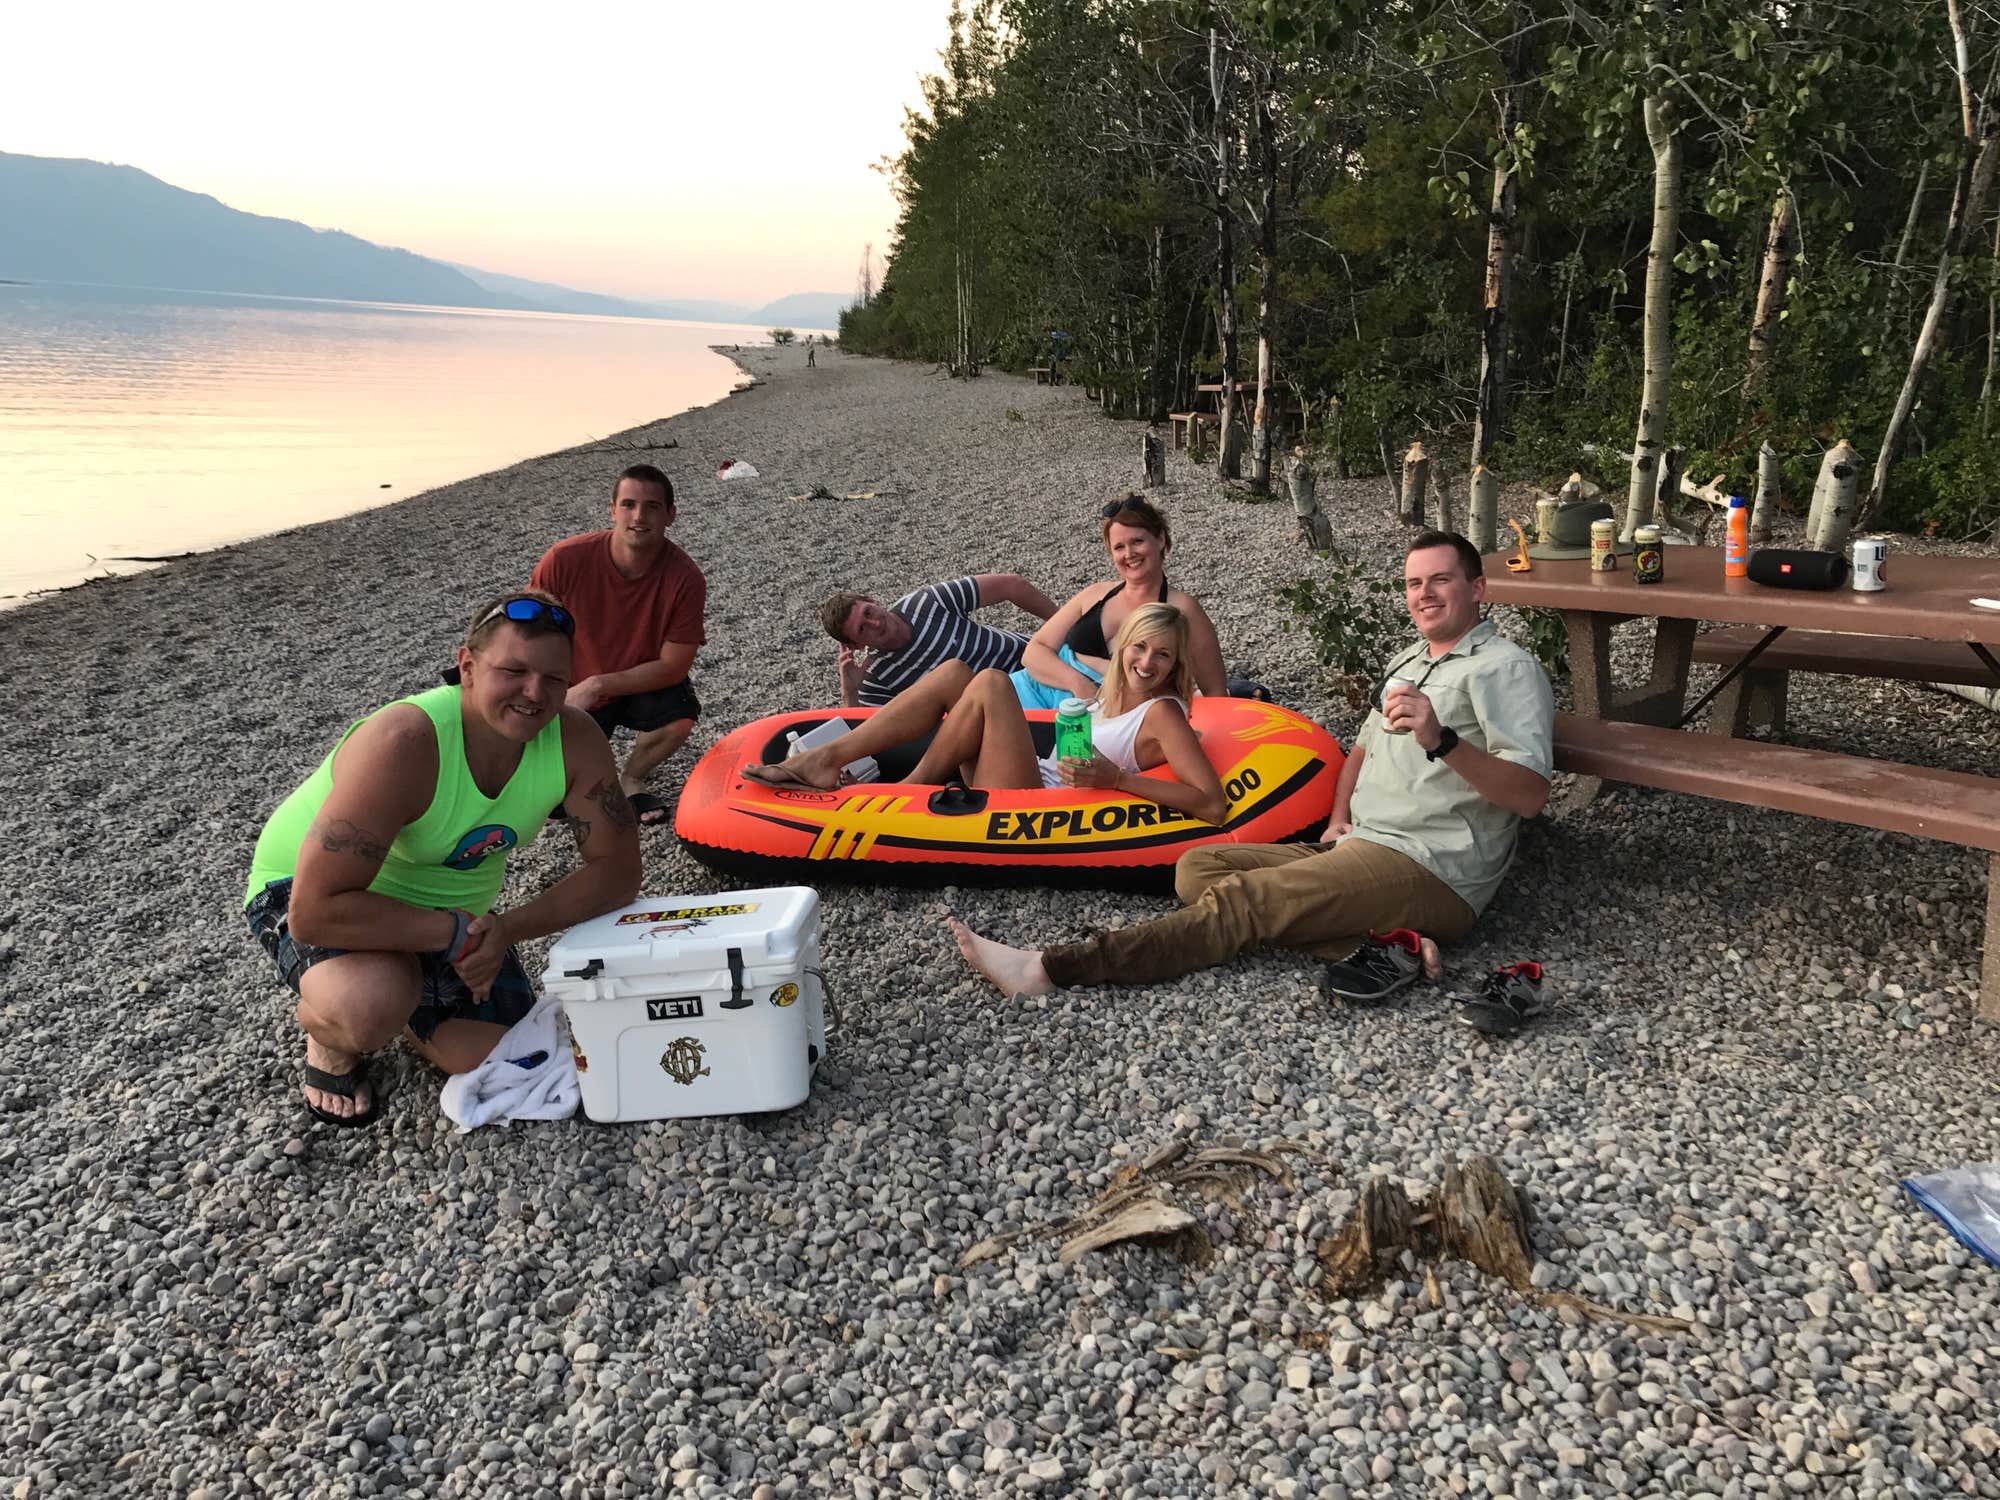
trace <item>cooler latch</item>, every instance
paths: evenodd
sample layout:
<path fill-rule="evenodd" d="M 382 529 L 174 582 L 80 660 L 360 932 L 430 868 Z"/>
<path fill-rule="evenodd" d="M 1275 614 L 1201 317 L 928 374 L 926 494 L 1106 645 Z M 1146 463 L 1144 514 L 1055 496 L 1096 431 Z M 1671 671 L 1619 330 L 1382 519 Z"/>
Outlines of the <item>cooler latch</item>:
<path fill-rule="evenodd" d="M 723 1002 L 721 1008 L 736 1010 L 748 1007 L 753 1003 L 744 986 L 744 962 L 740 948 L 730 947 L 726 955 L 731 982 L 731 994 L 729 999 Z"/>
<path fill-rule="evenodd" d="M 604 969 L 604 964 L 601 958 L 593 957 L 582 967 L 564 971 L 565 977 L 584 979 L 592 979 Z"/>

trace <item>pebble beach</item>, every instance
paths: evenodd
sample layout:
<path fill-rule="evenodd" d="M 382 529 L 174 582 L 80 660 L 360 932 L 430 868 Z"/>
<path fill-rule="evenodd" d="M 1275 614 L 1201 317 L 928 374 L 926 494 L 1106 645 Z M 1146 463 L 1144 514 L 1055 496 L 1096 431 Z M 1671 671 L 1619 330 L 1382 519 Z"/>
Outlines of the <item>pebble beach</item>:
<path fill-rule="evenodd" d="M 260 823 L 358 714 L 437 682 L 475 602 L 520 584 L 551 541 L 605 524 L 612 475 L 649 460 L 677 485 L 677 538 L 710 581 L 700 731 L 654 783 L 669 799 L 699 754 L 747 718 L 838 698 L 818 601 L 841 587 L 882 596 L 970 571 L 1020 571 L 1057 599 L 1106 576 L 1097 508 L 1139 482 L 1140 425 L 1107 420 L 1081 391 L 817 351 L 743 348 L 750 386 L 715 405 L 356 515 L 42 598 L 0 615 L 0 1004 L 0 1496 L 1075 1496 L 2000 1496 L 2000 1278 L 1908 1200 L 1899 1178 L 2000 1156 L 2000 1030 L 1974 1024 L 1987 856 L 1917 839 L 1629 788 L 1527 826 L 1506 887 L 1435 984 L 1370 1010 L 1331 1006 L 1306 957 L 1268 952 L 1171 984 L 1005 1000 L 963 966 L 942 924 L 948 912 L 1006 943 L 1054 942 L 1170 909 L 1166 899 L 1056 891 L 824 887 L 821 945 L 844 1025 L 804 1107 L 775 1116 L 598 1126 L 576 1121 L 457 1132 L 437 1109 L 437 1076 L 399 1049 L 377 1067 L 384 1117 L 369 1131 L 319 1128 L 301 1110 L 292 1005 L 241 919 L 242 884 Z M 1360 718 L 1327 684 L 1276 589 L 1314 570 L 1286 503 L 1248 504 L 1173 453 L 1162 503 L 1175 532 L 1168 574 L 1206 603 L 1230 666 L 1350 739 Z M 1370 1296 L 1324 1296 L 1316 1252 L 1377 1174 L 1427 1195 L 1454 1161 L 1485 1153 L 1534 1205 L 1534 1287 L 1518 1290 L 1459 1261 L 1414 1261 Z M 1815 678 L 1793 686 L 1790 739 L 1971 772 L 2000 767 L 2000 715 L 1918 685 Z M 1287 1167 L 1183 1198 L 1207 1246 L 1118 1244 L 1064 1264 L 1053 1226 L 1174 1143 L 1262 1149 Z M 1489 1044 L 1453 1018 L 1494 965 L 1528 957 L 1547 966 L 1555 1010 L 1517 1041 Z M 1403 554 L 1383 479 L 1320 482 L 1341 549 L 1388 571 Z M 727 890 L 662 831 L 645 835 L 648 895 Z M 570 841 L 549 836 L 510 862 L 508 905 L 562 874 Z M 758 480 L 718 481 L 724 460 L 749 460 Z"/>

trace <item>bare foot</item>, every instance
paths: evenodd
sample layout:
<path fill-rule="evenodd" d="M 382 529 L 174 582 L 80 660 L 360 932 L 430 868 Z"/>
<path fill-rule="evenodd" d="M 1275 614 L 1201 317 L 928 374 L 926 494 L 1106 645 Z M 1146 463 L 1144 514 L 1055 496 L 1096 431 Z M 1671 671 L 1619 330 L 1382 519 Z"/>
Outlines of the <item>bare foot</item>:
<path fill-rule="evenodd" d="M 785 761 L 769 765 L 749 764 L 741 768 L 744 778 L 769 786 L 791 786 L 822 790 L 834 790 L 840 785 L 841 767 L 820 762 L 804 754 Z"/>
<path fill-rule="evenodd" d="M 373 1084 L 364 1080 L 357 1087 L 352 1097 L 308 1085 L 303 1085 L 303 1095 L 308 1102 L 325 1113 L 346 1118 L 369 1114 L 374 1104 Z M 308 1065 L 328 1074 L 347 1075 L 358 1063 L 356 1056 L 331 1050 L 308 1036 L 305 1059 Z"/>
<path fill-rule="evenodd" d="M 1420 936 L 1420 956 L 1423 974 L 1427 979 L 1435 981 L 1441 978 L 1444 972 L 1439 949 L 1434 940 Z"/>
<path fill-rule="evenodd" d="M 961 952 L 968 963 L 1004 994 L 1038 996 L 1053 993 L 1057 987 L 1048 977 L 1039 951 L 1015 948 L 981 937 L 953 916 L 947 923 Z"/>

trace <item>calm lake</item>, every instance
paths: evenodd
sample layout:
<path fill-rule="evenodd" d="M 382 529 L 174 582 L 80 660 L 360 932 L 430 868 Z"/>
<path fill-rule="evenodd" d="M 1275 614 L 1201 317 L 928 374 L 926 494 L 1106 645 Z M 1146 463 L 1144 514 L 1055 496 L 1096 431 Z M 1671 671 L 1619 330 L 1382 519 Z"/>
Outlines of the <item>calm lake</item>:
<path fill-rule="evenodd" d="M 707 345 L 764 340 L 764 329 L 631 319 L 46 285 L 0 285 L 0 609 L 33 592 L 144 566 L 119 559 L 200 550 L 402 499 L 419 491 L 717 400 L 737 383 L 739 370 Z"/>

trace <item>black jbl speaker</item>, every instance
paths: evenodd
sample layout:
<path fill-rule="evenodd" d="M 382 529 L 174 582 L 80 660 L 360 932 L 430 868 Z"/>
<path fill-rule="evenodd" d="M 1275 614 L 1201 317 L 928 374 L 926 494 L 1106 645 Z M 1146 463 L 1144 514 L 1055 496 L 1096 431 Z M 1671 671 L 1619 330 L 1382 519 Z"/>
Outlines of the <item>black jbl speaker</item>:
<path fill-rule="evenodd" d="M 1764 548 L 1750 551 L 1747 564 L 1748 578 L 1757 583 L 1780 587 L 1815 590 L 1827 590 L 1839 587 L 1848 579 L 1849 567 L 1847 559 L 1838 553 L 1799 549 Z"/>

